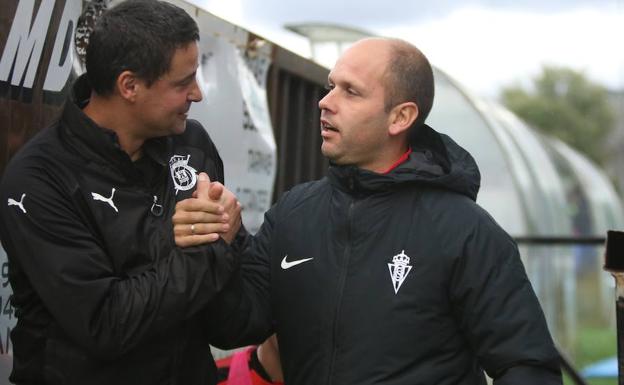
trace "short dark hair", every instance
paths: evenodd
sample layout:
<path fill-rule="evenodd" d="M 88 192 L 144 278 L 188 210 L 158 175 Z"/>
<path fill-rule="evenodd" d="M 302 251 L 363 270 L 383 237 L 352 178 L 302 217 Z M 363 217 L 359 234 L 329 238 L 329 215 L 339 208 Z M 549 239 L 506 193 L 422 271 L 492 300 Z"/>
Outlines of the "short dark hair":
<path fill-rule="evenodd" d="M 417 118 L 412 127 L 416 128 L 423 125 L 432 107 L 434 96 L 434 80 L 432 68 L 426 56 L 417 48 L 411 44 L 399 39 L 389 39 L 391 43 L 391 58 L 386 71 L 385 77 L 386 81 L 385 100 L 385 109 L 387 113 L 395 106 L 401 103 L 408 102 L 414 102 L 418 107 L 419 113 Z"/>
<path fill-rule="evenodd" d="M 94 91 L 99 94 L 104 95 L 112 93 L 116 79 L 122 72 L 128 70 L 133 72 L 149 86 L 169 70 L 172 57 L 177 49 L 199 39 L 199 29 L 192 17 L 183 9 L 166 2 L 155 0 L 127 0 L 104 12 L 97 22 L 89 40 L 86 55 L 86 63 L 87 77 Z"/>

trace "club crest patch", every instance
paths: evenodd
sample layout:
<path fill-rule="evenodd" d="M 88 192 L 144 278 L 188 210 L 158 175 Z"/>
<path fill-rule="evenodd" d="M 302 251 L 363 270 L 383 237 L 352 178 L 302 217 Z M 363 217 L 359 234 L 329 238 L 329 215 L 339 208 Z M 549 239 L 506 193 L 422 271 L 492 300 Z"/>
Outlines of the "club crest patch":
<path fill-rule="evenodd" d="M 410 259 L 404 252 L 404 250 L 399 254 L 395 255 L 392 259 L 392 263 L 388 263 L 389 270 L 391 279 L 395 293 L 397 295 L 401 286 L 407 277 L 413 266 L 409 265 Z"/>
<path fill-rule="evenodd" d="M 169 161 L 170 167 L 170 171 L 176 192 L 176 196 L 179 190 L 185 191 L 189 190 L 195 186 L 197 181 L 197 173 L 195 169 L 188 165 L 190 155 L 185 156 L 177 155 L 173 155 Z"/>

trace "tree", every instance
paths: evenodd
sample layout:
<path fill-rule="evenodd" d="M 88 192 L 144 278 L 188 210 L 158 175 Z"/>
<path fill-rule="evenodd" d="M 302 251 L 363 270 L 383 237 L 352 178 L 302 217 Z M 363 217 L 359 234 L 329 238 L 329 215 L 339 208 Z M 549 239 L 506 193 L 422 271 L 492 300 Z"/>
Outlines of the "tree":
<path fill-rule="evenodd" d="M 614 127 L 615 121 L 615 116 L 608 99 L 608 91 L 604 87 L 589 80 L 582 72 L 578 72 L 571 69 L 546 66 L 539 75 L 534 78 L 531 90 L 526 90 L 518 86 L 505 87 L 501 94 L 501 100 L 506 106 L 531 126 L 546 134 L 557 137 L 588 156 L 599 164 L 604 164 L 607 159 L 605 148 L 605 142 L 608 135 Z"/>

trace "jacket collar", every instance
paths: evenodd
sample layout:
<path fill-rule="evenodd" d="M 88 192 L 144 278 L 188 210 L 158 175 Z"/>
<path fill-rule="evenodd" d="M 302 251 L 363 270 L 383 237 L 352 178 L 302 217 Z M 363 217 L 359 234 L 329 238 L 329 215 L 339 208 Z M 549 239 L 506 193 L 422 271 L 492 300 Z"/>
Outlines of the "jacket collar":
<path fill-rule="evenodd" d="M 477 164 L 469 153 L 447 136 L 439 133 L 425 124 L 411 139 L 410 144 L 412 152 L 407 160 L 387 174 L 379 174 L 350 165 L 343 166 L 331 164 L 329 171 L 329 179 L 336 186 L 352 194 L 358 195 L 390 190 L 409 185 L 428 186 L 458 192 L 475 200 L 480 186 L 480 175 Z"/>
<path fill-rule="evenodd" d="M 134 166 L 128 154 L 121 149 L 115 132 L 107 128 L 99 126 L 85 114 L 82 110 L 89 102 L 91 87 L 85 74 L 83 74 L 74 83 L 71 95 L 66 102 L 60 119 L 73 147 L 87 159 L 99 163 L 112 164 L 125 173 L 135 174 Z M 167 164 L 167 155 L 172 145 L 171 139 L 167 137 L 151 139 L 145 142 L 143 148 L 145 155 L 150 157 L 159 164 L 163 166 Z"/>

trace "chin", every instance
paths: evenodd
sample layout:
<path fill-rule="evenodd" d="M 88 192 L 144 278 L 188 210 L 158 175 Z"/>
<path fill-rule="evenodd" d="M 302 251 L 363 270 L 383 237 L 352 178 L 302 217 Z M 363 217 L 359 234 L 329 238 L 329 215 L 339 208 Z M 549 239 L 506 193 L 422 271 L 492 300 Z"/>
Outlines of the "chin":
<path fill-rule="evenodd" d="M 340 157 L 335 154 L 326 151 L 322 151 L 322 153 L 324 156 L 326 158 L 331 162 L 337 165 L 345 164 L 342 162 Z"/>
<path fill-rule="evenodd" d="M 174 128 L 172 130 L 171 134 L 175 135 L 179 135 L 184 133 L 186 129 L 186 120 L 180 122 L 179 121 L 174 124 Z"/>
<path fill-rule="evenodd" d="M 324 142 L 321 146 L 321 152 L 323 156 L 334 162 L 336 162 L 336 160 L 340 158 L 340 154 L 338 149 L 330 144 Z"/>

